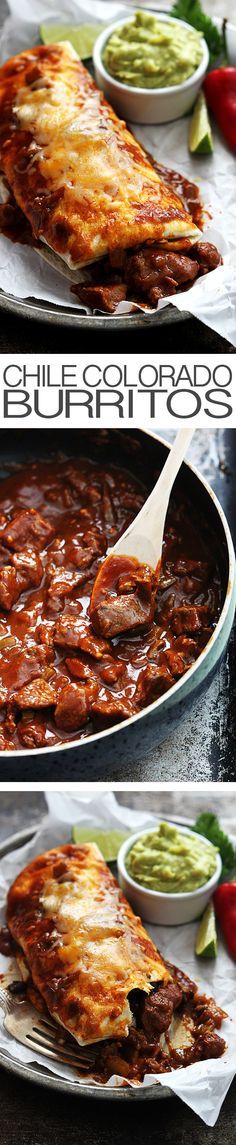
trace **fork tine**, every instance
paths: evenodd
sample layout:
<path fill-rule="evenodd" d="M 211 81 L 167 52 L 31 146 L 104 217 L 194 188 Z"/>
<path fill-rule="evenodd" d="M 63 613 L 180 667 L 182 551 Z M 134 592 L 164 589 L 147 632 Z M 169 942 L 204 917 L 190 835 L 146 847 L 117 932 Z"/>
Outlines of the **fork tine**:
<path fill-rule="evenodd" d="M 66 1052 L 73 1054 L 75 1054 L 75 1045 L 73 1035 L 71 1035 L 71 1041 L 68 1040 L 67 1032 L 61 1027 L 55 1023 L 50 1023 L 41 1018 L 33 1028 L 34 1032 L 45 1040 L 50 1041 L 61 1048 L 65 1048 Z M 87 1059 L 89 1062 L 94 1061 L 95 1053 L 94 1046 L 89 1046 L 80 1047 L 78 1043 L 76 1043 L 77 1047 L 76 1053 L 79 1053 L 83 1055 L 83 1059 Z"/>
<path fill-rule="evenodd" d="M 62 1053 L 66 1053 L 68 1057 L 76 1058 L 76 1051 L 72 1047 L 56 1042 L 56 1039 L 47 1037 L 39 1031 L 35 1026 L 33 1030 L 33 1035 L 35 1039 L 39 1044 L 43 1045 L 47 1045 L 51 1048 L 57 1051 Z"/>
<path fill-rule="evenodd" d="M 49 1047 L 42 1044 L 34 1037 L 30 1034 L 27 1034 L 27 1042 L 30 1044 L 31 1048 L 56 1061 L 66 1064 L 79 1070 L 80 1068 L 85 1070 L 85 1072 L 90 1072 L 91 1064 L 78 1055 L 79 1056 L 70 1056 L 64 1051 L 60 1049 L 54 1050 Z"/>

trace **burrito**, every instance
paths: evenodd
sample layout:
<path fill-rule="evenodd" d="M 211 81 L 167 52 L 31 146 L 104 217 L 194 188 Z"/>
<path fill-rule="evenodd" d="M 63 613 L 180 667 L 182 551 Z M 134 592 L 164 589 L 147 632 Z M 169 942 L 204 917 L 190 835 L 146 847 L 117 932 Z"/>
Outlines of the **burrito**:
<path fill-rule="evenodd" d="M 8 894 L 7 917 L 8 929 L 14 941 L 13 949 L 25 986 L 27 1000 L 42 1012 L 42 1006 L 60 1026 L 82 1046 L 94 1044 L 93 1078 L 102 1083 L 113 1075 L 140 1082 L 146 1073 L 167 1072 L 195 1061 L 221 1056 L 225 1049 L 225 1042 L 217 1032 L 226 1015 L 212 999 L 198 994 L 197 987 L 183 971 L 164 960 L 122 893 L 95 843 L 69 845 L 49 851 L 37 858 L 19 874 Z"/>
<path fill-rule="evenodd" d="M 52 1017 L 74 1036 L 81 1046 L 112 1037 L 127 1037 L 133 1018 L 129 998 L 130 992 L 137 989 L 149 995 L 153 983 L 170 981 L 170 974 L 139 918 L 135 916 L 103 859 L 95 843 L 78 846 L 70 845 L 43 854 L 22 871 L 11 888 L 8 896 L 7 919 L 9 930 L 23 952 L 34 984 L 43 998 Z"/>
<path fill-rule="evenodd" d="M 69 42 L 64 42 L 51 46 L 33 48 L 8 61 L 0 71 L 0 164 L 16 200 L 29 221 L 36 238 L 45 243 L 72 269 L 83 267 L 118 249 L 133 247 L 140 243 L 168 239 L 197 238 L 199 232 L 177 195 L 164 184 L 138 143 L 102 96 Z"/>

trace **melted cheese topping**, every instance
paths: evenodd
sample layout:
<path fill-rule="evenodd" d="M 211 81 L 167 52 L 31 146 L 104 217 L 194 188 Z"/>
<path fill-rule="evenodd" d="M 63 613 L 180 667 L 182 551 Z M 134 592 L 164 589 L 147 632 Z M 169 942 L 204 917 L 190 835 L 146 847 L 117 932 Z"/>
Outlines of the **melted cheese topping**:
<path fill-rule="evenodd" d="M 131 990 L 136 989 L 149 993 L 153 983 L 171 978 L 162 959 L 141 923 L 122 894 L 95 844 L 86 844 L 82 846 L 70 846 L 48 852 L 32 863 L 19 875 L 8 895 L 8 923 L 11 933 L 23 950 L 35 985 L 41 993 L 52 1016 L 70 1032 L 81 1045 L 98 1041 L 107 1037 L 127 1035 L 132 1019 L 128 996 Z"/>
<path fill-rule="evenodd" d="M 140 146 L 100 93 L 69 43 L 63 42 L 52 47 L 32 49 L 3 67 L 0 74 L 0 108 L 3 112 L 2 147 L 2 165 L 16 199 L 31 223 L 35 236 L 41 238 L 73 268 L 82 266 L 117 248 L 132 247 L 143 241 L 198 236 L 199 232 L 176 194 L 164 185 Z"/>

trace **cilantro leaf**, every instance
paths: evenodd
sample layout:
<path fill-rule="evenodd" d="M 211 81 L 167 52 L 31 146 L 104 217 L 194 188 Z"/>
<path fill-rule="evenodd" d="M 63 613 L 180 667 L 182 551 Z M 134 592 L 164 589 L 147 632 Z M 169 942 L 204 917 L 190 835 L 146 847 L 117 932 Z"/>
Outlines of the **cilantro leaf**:
<path fill-rule="evenodd" d="M 210 55 L 209 66 L 215 64 L 219 57 L 225 50 L 224 37 L 212 20 L 203 10 L 200 0 L 176 0 L 172 7 L 170 14 L 174 17 L 181 19 L 192 25 L 195 29 L 201 32 L 207 43 Z"/>
<path fill-rule="evenodd" d="M 223 878 L 236 867 L 236 848 L 221 827 L 218 819 L 212 812 L 204 812 L 198 816 L 193 829 L 195 832 L 203 835 L 214 845 L 218 848 L 222 861 L 222 876 Z"/>

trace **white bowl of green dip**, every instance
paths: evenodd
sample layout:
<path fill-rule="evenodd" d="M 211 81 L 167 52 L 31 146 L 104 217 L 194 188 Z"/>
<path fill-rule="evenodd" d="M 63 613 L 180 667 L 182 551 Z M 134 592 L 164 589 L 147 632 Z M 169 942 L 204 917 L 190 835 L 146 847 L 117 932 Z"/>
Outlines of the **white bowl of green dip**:
<path fill-rule="evenodd" d="M 207 45 L 201 34 L 184 21 L 176 19 L 165 13 L 155 13 L 140 10 L 127 20 L 120 20 L 112 24 L 101 33 L 95 44 L 93 56 L 96 82 L 119 114 L 133 123 L 162 123 L 180 118 L 191 110 L 196 98 L 208 66 L 209 56 Z"/>
<path fill-rule="evenodd" d="M 134 908 L 146 921 L 166 925 L 177 925 L 195 920 L 201 916 L 215 889 L 220 878 L 222 866 L 218 850 L 205 838 L 186 827 L 177 825 L 168 821 L 159 821 L 155 828 L 137 833 L 129 837 L 120 848 L 118 859 L 118 872 L 120 885 Z"/>

